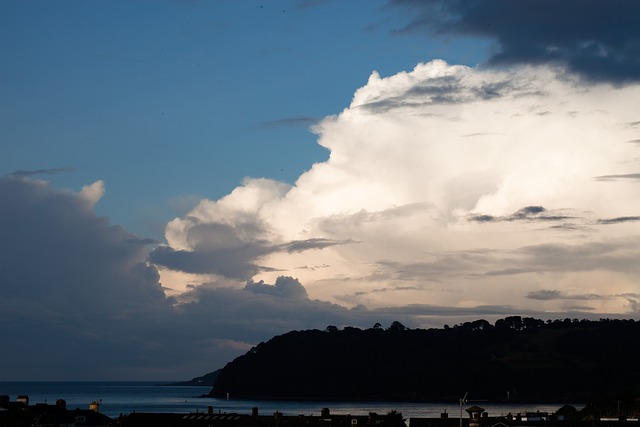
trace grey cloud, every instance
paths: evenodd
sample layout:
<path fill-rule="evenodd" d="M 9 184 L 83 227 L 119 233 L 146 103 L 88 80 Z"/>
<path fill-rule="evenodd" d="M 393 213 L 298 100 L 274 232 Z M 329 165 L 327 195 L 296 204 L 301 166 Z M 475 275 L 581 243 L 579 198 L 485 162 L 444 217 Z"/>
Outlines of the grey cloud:
<path fill-rule="evenodd" d="M 328 264 L 321 264 L 323 265 L 319 265 L 307 266 L 308 265 L 300 266 L 296 267 L 296 269 L 314 271 L 318 269 L 322 269 L 330 267 Z"/>
<path fill-rule="evenodd" d="M 560 224 L 556 224 L 549 227 L 549 229 L 571 232 L 576 231 L 585 231 L 587 228 L 583 226 L 569 223 L 564 223 Z"/>
<path fill-rule="evenodd" d="M 611 297 L 601 295 L 589 294 L 571 295 L 561 291 L 555 290 L 541 290 L 537 291 L 529 292 L 526 297 L 530 299 L 537 300 L 542 300 L 546 301 L 551 300 L 596 300 L 607 299 Z"/>
<path fill-rule="evenodd" d="M 236 214 L 235 220 L 237 224 L 231 225 L 219 222 L 205 223 L 200 223 L 196 218 L 190 218 L 195 224 L 189 231 L 187 235 L 187 240 L 190 246 L 198 251 L 214 251 L 220 249 L 225 249 L 238 248 L 247 245 L 252 244 L 264 246 L 268 243 L 261 238 L 265 234 L 264 225 L 257 221 L 255 217 L 251 215 L 246 215 Z"/>
<path fill-rule="evenodd" d="M 535 304 L 526 309 L 505 305 L 481 305 L 473 307 L 461 307 L 439 306 L 423 304 L 398 307 L 379 308 L 377 312 L 383 312 L 391 318 L 402 315 L 414 322 L 419 322 L 422 327 L 434 326 L 441 327 L 443 323 L 459 324 L 468 321 L 474 321 L 482 318 L 492 323 L 501 318 L 508 316 L 523 316 L 544 319 L 583 318 L 599 319 L 603 315 L 596 313 L 592 313 L 592 307 L 586 307 L 585 311 L 577 307 L 567 307 L 562 312 L 556 313 L 536 309 Z"/>
<path fill-rule="evenodd" d="M 631 174 L 606 175 L 596 177 L 595 179 L 599 181 L 604 181 L 627 180 L 640 180 L 640 173 L 633 173 Z"/>
<path fill-rule="evenodd" d="M 471 270 L 470 269 L 475 264 L 462 254 L 456 256 L 452 255 L 441 256 L 436 261 L 426 262 L 403 263 L 397 262 L 381 261 L 377 263 L 391 273 L 391 277 L 400 280 L 408 280 L 418 278 L 427 279 L 435 281 L 441 280 L 442 276 L 448 274 L 456 274 Z"/>
<path fill-rule="evenodd" d="M 462 137 L 466 138 L 482 136 L 491 135 L 491 133 L 483 132 L 477 132 L 475 133 L 474 133 L 462 135 Z"/>
<path fill-rule="evenodd" d="M 420 316 L 440 316 L 449 317 L 468 316 L 477 318 L 478 315 L 495 315 L 499 316 L 508 315 L 513 315 L 514 311 L 520 314 L 531 314 L 536 312 L 532 310 L 517 311 L 513 306 L 491 305 L 484 305 L 473 307 L 458 307 L 440 306 L 425 304 L 414 304 L 402 307 L 390 307 L 379 309 L 389 313 L 404 313 L 405 315 Z"/>
<path fill-rule="evenodd" d="M 39 169 L 37 170 L 18 170 L 11 173 L 7 176 L 19 178 L 25 178 L 33 176 L 42 175 L 56 175 L 56 174 L 72 172 L 75 170 L 67 167 L 62 168 Z"/>
<path fill-rule="evenodd" d="M 259 258 L 272 253 L 283 252 L 301 252 L 314 249 L 321 249 L 331 246 L 351 243 L 350 240 L 339 241 L 328 239 L 318 238 L 289 242 L 284 244 L 272 245 L 263 240 L 258 240 L 247 242 L 235 235 L 232 227 L 216 224 L 208 224 L 203 228 L 207 233 L 190 233 L 189 235 L 197 235 L 196 248 L 203 247 L 192 251 L 176 250 L 168 246 L 159 246 L 152 251 L 149 258 L 153 263 L 184 272 L 200 274 L 217 274 L 231 279 L 248 280 L 261 271 L 274 271 L 267 266 L 261 266 L 256 263 Z M 216 230 L 220 230 L 220 234 L 215 234 Z M 216 243 L 222 247 L 215 248 Z"/>
<path fill-rule="evenodd" d="M 635 313 L 640 313 L 640 294 L 637 294 L 631 293 L 629 294 L 624 294 L 620 295 L 620 296 L 625 298 L 628 302 L 634 314 Z"/>
<path fill-rule="evenodd" d="M 488 61 L 488 65 L 553 63 L 560 64 L 590 80 L 620 83 L 640 80 L 640 28 L 637 24 L 637 18 L 640 14 L 640 3 L 633 0 L 616 0 L 605 2 L 597 0 L 524 0 L 515 2 L 507 0 L 391 0 L 390 4 L 404 10 L 410 18 L 408 23 L 398 32 L 422 32 L 426 34 L 440 36 L 461 36 L 484 37 L 495 41 L 495 46 Z"/>
<path fill-rule="evenodd" d="M 281 245 L 274 247 L 280 250 L 280 249 L 290 253 L 295 252 L 300 252 L 313 249 L 321 249 L 332 246 L 353 243 L 355 242 L 349 239 L 345 240 L 335 240 L 323 238 L 313 238 L 311 239 L 294 241 Z"/>
<path fill-rule="evenodd" d="M 539 300 L 547 300 L 564 299 L 562 293 L 556 290 L 540 290 L 542 291 L 531 292 L 527 294 L 527 298 Z"/>
<path fill-rule="evenodd" d="M 404 291 L 419 290 L 420 288 L 413 286 L 396 286 L 394 287 L 377 288 L 364 291 L 358 291 L 353 293 L 352 296 L 357 297 L 365 295 L 380 293 L 392 293 L 400 291 Z"/>
<path fill-rule="evenodd" d="M 381 261 L 377 264 L 383 269 L 373 280 L 383 278 L 398 280 L 429 280 L 434 282 L 448 280 L 457 276 L 478 277 L 506 276 L 531 273 L 563 272 L 606 271 L 632 275 L 640 273 L 640 265 L 637 261 L 640 257 L 640 246 L 638 238 L 629 238 L 600 242 L 593 242 L 573 245 L 563 244 L 543 244 L 523 247 L 509 251 L 488 250 L 460 251 L 440 254 L 430 261 L 406 263 Z M 548 296 L 551 294 L 532 294 L 536 296 Z M 479 270 L 485 273 L 478 274 Z"/>
<path fill-rule="evenodd" d="M 262 282 L 249 282 L 241 289 L 220 288 L 214 284 L 199 286 L 192 291 L 195 302 L 182 306 L 183 320 L 192 325 L 188 329 L 198 328 L 220 336 L 241 337 L 243 341 L 256 344 L 273 336 L 294 329 L 323 329 L 329 324 L 341 326 L 370 327 L 377 322 L 388 324 L 397 319 L 408 325 L 416 325 L 416 321 L 409 316 L 403 316 L 401 312 L 388 313 L 384 310 L 373 310 L 360 306 L 350 309 L 328 302 L 309 299 L 300 283 L 296 279 L 289 277 L 280 277 L 273 286 Z M 215 325 L 210 321 L 215 315 Z"/>
<path fill-rule="evenodd" d="M 216 274 L 234 279 L 248 280 L 260 271 L 260 267 L 252 262 L 257 258 L 269 252 L 259 245 L 244 245 L 240 247 L 205 251 L 194 251 L 176 250 L 167 246 L 160 246 L 153 250 L 149 256 L 150 262 L 175 270 L 198 274 Z"/>
<path fill-rule="evenodd" d="M 372 212 L 362 210 L 352 214 L 335 214 L 322 220 L 320 227 L 328 233 L 345 234 L 349 234 L 349 231 L 342 233 L 352 227 L 358 227 L 365 223 L 383 221 L 390 221 L 396 219 L 410 218 L 412 216 L 433 209 L 431 204 L 419 202 L 421 203 L 411 203 L 393 207 L 384 210 Z M 359 242 L 351 240 L 341 241 L 346 244 L 357 243 Z"/>
<path fill-rule="evenodd" d="M 244 289 L 258 294 L 265 294 L 283 298 L 300 299 L 308 299 L 308 295 L 306 290 L 297 279 L 285 276 L 281 276 L 276 279 L 276 281 L 274 285 L 265 284 L 262 280 L 258 282 L 249 281 L 246 285 Z"/>
<path fill-rule="evenodd" d="M 595 308 L 590 306 L 580 305 L 568 305 L 563 307 L 564 310 L 569 311 L 577 312 L 581 313 L 584 318 L 584 313 L 587 312 L 591 311 L 595 311 Z M 571 316 L 574 317 L 576 316 Z"/>
<path fill-rule="evenodd" d="M 511 265 L 511 267 L 492 270 L 484 274 L 490 276 L 520 274 L 534 272 L 539 273 L 555 271 L 591 271 L 600 270 L 631 274 L 637 274 L 640 270 L 640 266 L 637 261 L 640 256 L 640 246 L 637 238 L 631 238 L 600 242 L 594 242 L 575 245 L 553 244 L 544 244 L 525 247 L 519 249 L 511 254 L 509 259 L 504 259 L 502 263 Z"/>
<path fill-rule="evenodd" d="M 458 104 L 486 100 L 494 98 L 519 97 L 538 93 L 531 89 L 529 81 L 515 78 L 511 76 L 505 76 L 496 81 L 473 81 L 463 73 L 459 74 L 429 78 L 413 86 L 405 92 L 397 96 L 376 98 L 372 99 L 365 104 L 357 107 L 366 109 L 375 113 L 380 113 L 399 108 L 415 108 L 423 106 L 446 104 Z"/>
<path fill-rule="evenodd" d="M 536 215 L 542 213 L 546 211 L 542 206 L 528 206 L 521 209 L 514 214 L 514 216 L 519 217 L 527 217 L 531 215 Z"/>
<path fill-rule="evenodd" d="M 407 263 L 384 261 L 379 261 L 378 265 L 383 268 L 384 273 L 379 275 L 383 277 L 389 277 L 394 279 L 403 280 L 419 279 L 424 280 L 441 281 L 445 276 L 452 275 L 464 275 L 471 271 L 483 268 L 483 266 L 496 262 L 496 259 L 502 259 L 499 251 L 480 249 L 475 250 L 470 250 L 447 252 L 431 256 L 435 259 L 428 261 Z"/>
<path fill-rule="evenodd" d="M 500 217 L 497 217 L 492 215 L 488 215 L 484 214 L 482 215 L 478 214 L 480 215 L 473 215 L 468 218 L 472 221 L 479 222 L 495 222 L 500 220 Z"/>
<path fill-rule="evenodd" d="M 480 214 L 471 215 L 467 218 L 471 221 L 484 223 L 495 222 L 528 221 L 558 221 L 572 219 L 572 217 L 564 215 L 555 215 L 549 214 L 545 208 L 541 206 L 528 206 L 519 210 L 508 216 L 496 216 Z"/>
<path fill-rule="evenodd" d="M 515 93 L 528 92 L 528 86 L 522 82 L 512 80 L 490 81 L 482 81 L 470 86 L 462 77 L 454 75 L 432 78 L 421 84 L 415 86 L 408 90 L 402 98 L 413 97 L 417 96 L 424 99 L 430 99 L 432 103 L 439 104 L 458 103 L 477 100 L 486 100 L 503 97 Z"/>
<path fill-rule="evenodd" d="M 599 219 L 598 222 L 599 224 L 603 224 L 607 225 L 611 224 L 615 224 L 640 221 L 640 216 L 626 216 L 622 217 L 610 218 L 603 219 Z"/>

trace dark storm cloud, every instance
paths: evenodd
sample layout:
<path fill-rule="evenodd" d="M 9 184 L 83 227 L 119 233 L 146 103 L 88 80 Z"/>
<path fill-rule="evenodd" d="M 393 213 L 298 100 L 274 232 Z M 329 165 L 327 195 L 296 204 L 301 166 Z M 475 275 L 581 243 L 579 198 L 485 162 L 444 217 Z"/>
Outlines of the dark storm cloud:
<path fill-rule="evenodd" d="M 126 296 L 128 301 L 154 299 L 161 300 L 165 297 L 157 283 L 148 280 L 154 275 L 144 263 L 149 240 L 141 239 L 117 226 L 110 226 L 107 219 L 95 216 L 90 203 L 79 195 L 69 192 L 53 190 L 48 184 L 23 178 L 10 177 L 0 179 L 0 257 L 2 264 L 0 271 L 0 288 L 5 296 L 32 294 L 34 302 L 51 303 L 66 298 L 60 291 L 73 293 L 72 297 L 79 303 L 91 301 L 93 306 L 105 306 L 115 303 L 111 290 L 117 286 L 121 296 Z M 91 284 L 91 293 L 85 291 Z"/>
<path fill-rule="evenodd" d="M 430 35 L 483 37 L 496 41 L 489 58 L 488 65 L 530 64 L 553 63 L 565 66 L 570 70 L 592 80 L 619 83 L 640 80 L 640 27 L 637 22 L 640 15 L 640 2 L 633 0 L 562 0 L 391 0 L 389 4 L 404 9 L 411 19 L 399 32 L 423 32 Z"/>
<path fill-rule="evenodd" d="M 171 299 L 166 299 L 161 287 L 157 270 L 145 262 L 149 242 L 110 224 L 107 219 L 96 216 L 91 204 L 80 195 L 67 191 L 54 190 L 45 182 L 13 176 L 0 179 L 0 311 L 0 322 L 6 329 L 2 338 L 12 347 L 12 352 L 0 352 L 0 368 L 10 366 L 11 372 L 3 371 L 2 376 L 32 375 L 31 379 L 44 378 L 77 378 L 80 371 L 84 375 L 93 372 L 102 376 L 108 370 L 121 368 L 125 365 L 140 366 L 138 362 L 125 354 L 138 353 L 135 359 L 149 357 L 150 345 L 170 308 Z M 158 319 L 153 329 L 144 319 Z"/>

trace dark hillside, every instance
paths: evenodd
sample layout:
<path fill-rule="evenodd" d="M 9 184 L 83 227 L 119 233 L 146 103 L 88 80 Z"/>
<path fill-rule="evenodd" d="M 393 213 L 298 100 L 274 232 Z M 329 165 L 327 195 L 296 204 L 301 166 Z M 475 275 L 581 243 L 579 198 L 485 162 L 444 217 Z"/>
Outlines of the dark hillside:
<path fill-rule="evenodd" d="M 441 400 L 456 401 L 467 391 L 473 399 L 561 402 L 584 402 L 596 399 L 626 399 L 640 396 L 640 323 L 629 320 L 574 321 L 570 320 L 548 322 L 515 316 L 497 321 L 494 326 L 482 320 L 443 329 L 407 329 L 396 321 L 386 330 L 379 327 L 363 330 L 357 328 L 293 331 L 260 344 L 228 364 L 220 373 L 211 395 L 224 396 L 228 393 L 235 398 L 280 399 L 310 399 L 436 401 Z"/>

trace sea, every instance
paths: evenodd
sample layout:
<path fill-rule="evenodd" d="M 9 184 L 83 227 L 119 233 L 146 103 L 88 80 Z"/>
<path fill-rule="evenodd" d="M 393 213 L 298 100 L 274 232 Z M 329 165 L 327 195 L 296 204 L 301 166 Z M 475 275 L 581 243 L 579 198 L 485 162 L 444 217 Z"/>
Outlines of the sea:
<path fill-rule="evenodd" d="M 440 417 L 441 413 L 446 412 L 450 418 L 460 417 L 462 409 L 475 404 L 485 409 L 489 416 L 496 416 L 539 411 L 553 413 L 565 404 L 570 404 L 581 410 L 585 405 L 563 402 L 544 404 L 519 404 L 497 403 L 469 400 L 461 406 L 460 402 L 440 403 L 369 402 L 315 401 L 281 401 L 233 399 L 233 395 L 226 399 L 203 397 L 211 390 L 211 386 L 173 386 L 164 381 L 126 382 L 19 382 L 0 381 L 0 395 L 8 395 L 11 401 L 15 401 L 19 395 L 29 395 L 29 405 L 40 403 L 55 404 L 58 399 L 65 399 L 67 409 L 88 409 L 91 402 L 96 401 L 100 403 L 100 412 L 114 418 L 134 412 L 151 413 L 204 413 L 210 411 L 217 414 L 251 414 L 254 407 L 260 415 L 271 415 L 277 411 L 285 415 L 319 415 L 323 408 L 329 408 L 331 414 L 366 415 L 373 412 L 383 415 L 393 410 L 400 412 L 407 419 L 414 417 Z M 467 416 L 466 412 L 462 412 L 463 416 Z"/>

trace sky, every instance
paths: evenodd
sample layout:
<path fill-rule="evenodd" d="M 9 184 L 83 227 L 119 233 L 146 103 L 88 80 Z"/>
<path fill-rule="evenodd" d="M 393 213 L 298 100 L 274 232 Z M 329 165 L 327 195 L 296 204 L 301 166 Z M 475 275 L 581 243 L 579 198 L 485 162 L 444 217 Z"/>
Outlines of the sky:
<path fill-rule="evenodd" d="M 4 380 L 184 380 L 213 371 L 270 337 L 293 330 L 400 323 L 411 328 L 436 328 L 479 319 L 494 320 L 514 315 L 541 318 L 640 318 L 640 30 L 636 24 L 640 3 L 629 0 L 467 0 L 302 0 L 24 1 L 2 0 L 0 6 L 0 314 L 6 351 L 0 352 L 0 377 Z"/>

